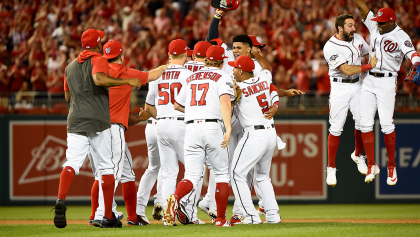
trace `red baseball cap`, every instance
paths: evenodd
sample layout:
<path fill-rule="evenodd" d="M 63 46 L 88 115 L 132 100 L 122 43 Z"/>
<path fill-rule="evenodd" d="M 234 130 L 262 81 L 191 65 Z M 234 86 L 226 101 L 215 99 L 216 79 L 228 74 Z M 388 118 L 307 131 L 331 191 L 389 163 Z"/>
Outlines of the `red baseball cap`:
<path fill-rule="evenodd" d="M 115 58 L 120 55 L 123 51 L 123 49 L 122 44 L 118 41 L 109 41 L 103 46 L 104 52 L 104 56 L 106 59 L 110 59 Z"/>
<path fill-rule="evenodd" d="M 102 31 L 93 29 L 89 29 L 84 32 L 83 33 L 81 39 L 82 45 L 85 49 L 89 49 L 93 48 L 97 45 L 98 45 L 101 40 L 104 36 L 106 34 Z"/>
<path fill-rule="evenodd" d="M 236 10 L 239 6 L 239 1 L 237 0 L 226 0 L 226 5 L 222 5 L 220 0 L 212 0 L 211 2 L 211 6 L 214 8 L 224 10 Z"/>
<path fill-rule="evenodd" d="M 189 50 L 191 49 L 189 48 L 188 47 L 187 56 L 192 56 L 193 54 L 193 50 Z"/>
<path fill-rule="evenodd" d="M 217 46 L 213 46 L 209 47 L 206 53 L 206 57 L 207 59 L 212 61 L 223 60 L 224 58 L 228 58 L 229 57 L 225 57 L 225 51 L 223 47 Z"/>
<path fill-rule="evenodd" d="M 251 38 L 253 46 L 255 46 L 261 48 L 265 47 L 266 45 L 267 44 L 260 43 L 257 38 L 256 36 L 252 35 L 247 35 Z"/>
<path fill-rule="evenodd" d="M 253 72 L 254 68 L 255 68 L 255 64 L 253 60 L 250 57 L 246 56 L 240 56 L 235 60 L 237 61 L 232 61 L 228 62 L 229 65 L 233 67 L 241 69 L 247 72 Z"/>
<path fill-rule="evenodd" d="M 206 41 L 198 41 L 194 47 L 194 49 L 193 54 L 197 56 L 206 56 L 206 53 L 210 46 L 211 48 L 212 44 Z"/>
<path fill-rule="evenodd" d="M 371 19 L 372 21 L 383 22 L 396 21 L 396 15 L 394 11 L 390 8 L 382 8 L 378 10 L 377 17 Z"/>
<path fill-rule="evenodd" d="M 170 44 L 169 45 L 169 54 L 172 55 L 178 55 L 186 53 L 189 49 L 185 41 L 181 39 L 175 39 L 177 40 L 172 40 Z"/>

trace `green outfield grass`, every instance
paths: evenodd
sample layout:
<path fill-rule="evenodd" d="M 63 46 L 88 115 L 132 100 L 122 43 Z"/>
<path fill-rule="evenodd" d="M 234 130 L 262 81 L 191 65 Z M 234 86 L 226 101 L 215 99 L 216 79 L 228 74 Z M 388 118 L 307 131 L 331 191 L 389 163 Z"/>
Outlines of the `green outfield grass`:
<path fill-rule="evenodd" d="M 228 236 L 233 237 L 256 236 L 382 236 L 420 236 L 420 224 L 392 224 L 350 223 L 316 222 L 287 223 L 287 220 L 319 219 L 321 221 L 328 219 L 420 219 L 420 204 L 378 204 L 364 205 L 280 205 L 280 212 L 284 223 L 271 225 L 267 224 L 257 225 L 239 225 L 229 228 L 215 228 L 212 224 L 166 227 L 160 224 L 156 224 L 149 226 L 128 227 L 124 226 L 120 229 L 101 229 L 85 225 L 69 225 L 64 229 L 57 229 L 52 225 L 0 225 L 0 236 L 69 236 L 73 237 L 96 236 L 152 236 L 156 237 L 163 236 Z M 53 206 L 41 206 L 25 207 L 0 207 L 0 220 L 52 220 L 54 214 L 50 211 Z M 72 220 L 87 220 L 91 211 L 89 206 L 68 206 L 67 219 Z M 199 212 L 199 219 L 209 219 L 203 212 Z M 146 212 L 149 219 L 151 219 L 152 208 L 148 208 Z M 124 206 L 119 206 L 118 210 L 126 213 Z M 232 207 L 228 207 L 228 216 L 230 216 Z"/>

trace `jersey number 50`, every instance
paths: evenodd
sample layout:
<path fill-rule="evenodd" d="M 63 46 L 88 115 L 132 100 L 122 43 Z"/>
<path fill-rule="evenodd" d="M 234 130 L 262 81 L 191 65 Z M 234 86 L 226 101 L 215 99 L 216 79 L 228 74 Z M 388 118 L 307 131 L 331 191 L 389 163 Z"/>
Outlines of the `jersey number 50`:
<path fill-rule="evenodd" d="M 198 106 L 205 105 L 206 105 L 206 95 L 209 88 L 209 84 L 207 83 L 203 84 L 191 84 L 192 96 L 190 106 L 195 106 L 200 105 Z M 197 88 L 198 86 L 198 90 L 203 90 L 201 97 L 199 101 L 196 100 Z"/>
<path fill-rule="evenodd" d="M 177 94 L 179 93 L 182 87 L 182 84 L 178 82 L 174 83 L 172 83 L 169 87 L 169 83 L 166 83 L 158 84 L 159 97 L 163 97 L 163 99 L 159 99 L 158 102 L 159 105 L 165 105 L 169 103 L 169 97 L 172 104 L 176 103 L 175 102 L 175 95 L 174 89 L 177 88 Z M 166 90 L 170 89 L 170 91 L 165 91 L 166 88 Z"/>

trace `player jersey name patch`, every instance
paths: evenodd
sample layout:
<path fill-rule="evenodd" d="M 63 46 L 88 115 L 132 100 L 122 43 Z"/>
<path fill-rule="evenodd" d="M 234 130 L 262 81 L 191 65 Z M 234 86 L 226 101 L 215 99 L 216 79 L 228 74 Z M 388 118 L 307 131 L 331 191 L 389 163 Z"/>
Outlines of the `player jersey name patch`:
<path fill-rule="evenodd" d="M 196 73 L 187 78 L 186 82 L 188 85 L 191 81 L 198 80 L 203 80 L 207 79 L 212 80 L 216 82 L 223 76 L 219 74 L 214 72 L 198 72 L 200 73 Z"/>
<path fill-rule="evenodd" d="M 180 75 L 180 71 L 165 71 L 162 75 L 162 80 L 178 79 Z"/>
<path fill-rule="evenodd" d="M 254 94 L 267 90 L 269 90 L 269 87 L 267 81 L 263 81 L 263 82 L 258 83 L 254 85 L 252 85 L 242 89 L 242 93 L 247 97 L 253 94 Z"/>
<path fill-rule="evenodd" d="M 397 49 L 398 45 L 399 44 L 395 42 L 395 43 L 389 40 L 386 40 L 384 43 L 384 51 L 387 52 L 391 53 L 393 52 Z"/>

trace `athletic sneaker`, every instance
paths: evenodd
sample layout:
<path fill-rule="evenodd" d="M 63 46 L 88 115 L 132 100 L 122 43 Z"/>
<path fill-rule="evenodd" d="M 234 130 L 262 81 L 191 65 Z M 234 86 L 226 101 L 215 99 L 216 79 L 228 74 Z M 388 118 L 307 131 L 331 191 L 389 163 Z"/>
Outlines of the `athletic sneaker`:
<path fill-rule="evenodd" d="M 158 202 L 154 204 L 153 213 L 152 211 L 152 216 L 154 220 L 162 220 L 163 216 L 163 210 L 162 203 Z"/>
<path fill-rule="evenodd" d="M 190 223 L 191 224 L 207 224 L 205 222 L 199 219 L 196 220 Z"/>
<path fill-rule="evenodd" d="M 100 227 L 101 225 L 102 220 L 93 220 L 92 225 L 95 227 Z"/>
<path fill-rule="evenodd" d="M 114 213 L 117 219 L 117 220 L 121 220 L 125 217 L 124 216 L 123 212 L 121 212 L 115 211 Z"/>
<path fill-rule="evenodd" d="M 366 157 L 362 155 L 358 156 L 356 156 L 355 151 L 351 154 L 352 161 L 353 160 L 357 165 L 358 170 L 361 174 L 365 175 L 367 174 L 368 168 L 365 161 L 366 159 Z"/>
<path fill-rule="evenodd" d="M 122 228 L 122 222 L 116 218 L 115 214 L 113 212 L 112 214 L 114 218 L 110 220 L 110 219 L 105 216 L 103 217 L 100 228 Z"/>
<path fill-rule="evenodd" d="M 130 220 L 127 220 L 127 224 L 125 225 L 130 226 L 137 226 L 150 225 L 150 221 L 148 220 L 146 216 L 143 216 L 137 215 L 137 222 L 134 222 Z"/>
<path fill-rule="evenodd" d="M 366 176 L 365 181 L 367 183 L 371 182 L 371 181 L 376 177 L 374 176 L 380 173 L 379 167 L 377 165 L 373 165 L 369 167 L 368 168 L 368 172 Z"/>
<path fill-rule="evenodd" d="M 66 211 L 67 209 L 64 200 L 60 199 L 59 198 L 56 202 L 54 209 L 55 209 L 54 222 L 55 226 L 58 228 L 65 228 L 67 224 L 66 219 Z"/>
<path fill-rule="evenodd" d="M 184 206 L 180 204 L 179 206 L 178 204 L 178 208 L 175 209 L 177 220 L 184 225 L 190 224 L 190 219 L 186 211 Z"/>
<path fill-rule="evenodd" d="M 336 168 L 328 167 L 327 168 L 327 175 L 326 182 L 328 185 L 333 187 L 336 186 L 337 182 L 336 177 L 336 173 L 337 169 Z"/>
<path fill-rule="evenodd" d="M 395 185 L 397 182 L 397 176 L 396 167 L 390 168 L 389 166 L 388 168 L 388 173 L 387 184 L 391 186 Z"/>
<path fill-rule="evenodd" d="M 88 225 L 91 226 L 93 226 L 93 219 L 89 219 Z"/>
<path fill-rule="evenodd" d="M 266 221 L 264 223 L 268 224 L 272 224 L 281 223 L 281 216 L 277 213 L 275 214 L 270 214 L 266 215 Z"/>
<path fill-rule="evenodd" d="M 210 219 L 215 220 L 217 217 L 217 211 L 215 210 L 209 210 L 208 215 L 212 218 Z"/>
<path fill-rule="evenodd" d="M 175 195 L 171 194 L 167 199 L 166 206 L 164 213 L 164 219 L 168 227 L 169 226 L 173 226 L 175 222 L 175 215 L 176 215 L 175 211 L 178 207 L 178 202 L 175 196 Z"/>
<path fill-rule="evenodd" d="M 205 202 L 206 201 L 202 200 L 198 203 L 198 206 L 201 210 L 202 211 L 206 213 L 206 214 L 210 216 L 209 213 L 209 206 L 208 208 L 205 204 Z"/>
<path fill-rule="evenodd" d="M 225 219 L 220 218 L 216 218 L 214 222 L 216 227 L 228 227 L 233 226 L 235 225 L 231 223 Z"/>
<path fill-rule="evenodd" d="M 258 214 L 262 216 L 265 216 L 266 214 L 265 210 L 264 209 L 264 208 L 259 206 L 258 209 Z"/>
<path fill-rule="evenodd" d="M 164 226 L 168 226 L 165 220 L 163 219 L 162 219 Z M 177 226 L 176 222 L 175 224 L 174 222 L 173 226 Z"/>
<path fill-rule="evenodd" d="M 243 217 L 238 215 L 233 215 L 230 220 L 230 223 L 237 224 L 241 223 L 243 219 Z"/>

